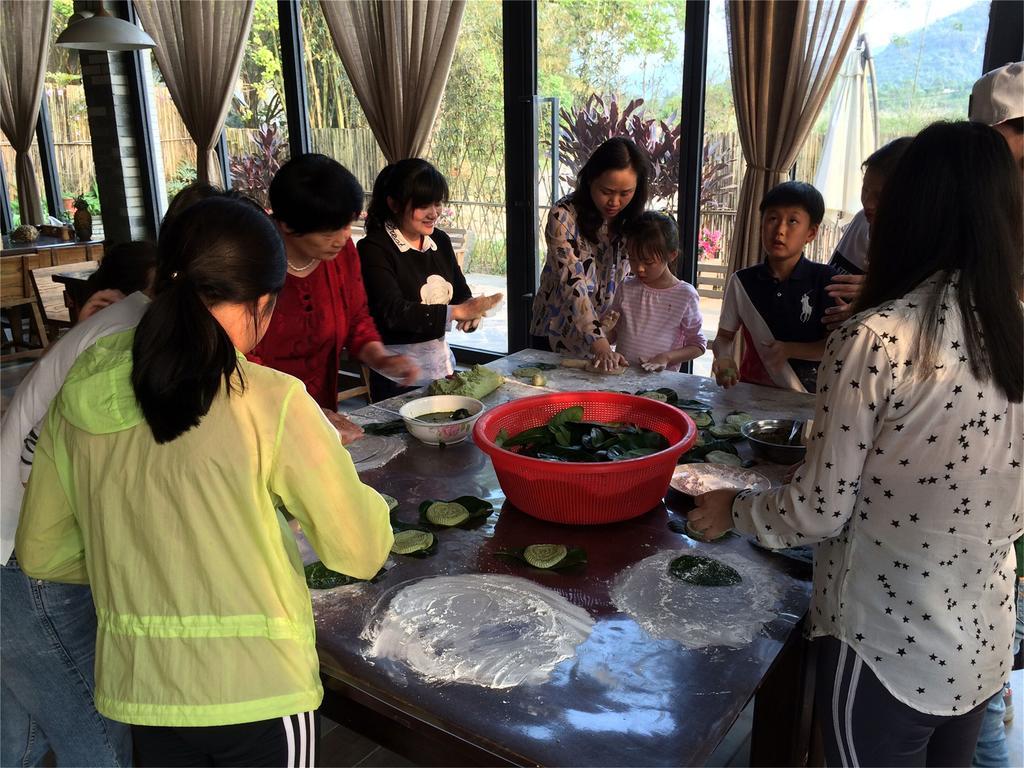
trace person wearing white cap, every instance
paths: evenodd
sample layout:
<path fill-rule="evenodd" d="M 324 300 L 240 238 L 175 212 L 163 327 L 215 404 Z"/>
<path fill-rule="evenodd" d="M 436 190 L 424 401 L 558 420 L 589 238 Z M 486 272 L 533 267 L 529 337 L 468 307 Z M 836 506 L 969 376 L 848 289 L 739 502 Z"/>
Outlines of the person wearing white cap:
<path fill-rule="evenodd" d="M 989 125 L 1004 137 L 1016 163 L 1024 173 L 1024 62 L 1014 62 L 990 71 L 977 80 L 972 89 L 969 105 L 969 121 Z M 1012 701 L 1008 681 L 1002 690 L 990 699 L 985 712 L 972 765 L 982 768 L 999 768 L 1010 765 L 1003 720 L 1012 720 Z M 1020 549 L 1018 541 L 1017 586 L 1017 603 L 1019 612 L 1022 599 Z M 1022 619 L 1018 613 L 1014 651 L 1019 647 Z"/>
<path fill-rule="evenodd" d="M 992 127 L 1004 137 L 1017 164 L 1024 170 L 1024 62 L 1014 62 L 995 69 L 982 76 L 973 86 L 969 106 L 969 118 L 971 122 L 983 123 Z"/>

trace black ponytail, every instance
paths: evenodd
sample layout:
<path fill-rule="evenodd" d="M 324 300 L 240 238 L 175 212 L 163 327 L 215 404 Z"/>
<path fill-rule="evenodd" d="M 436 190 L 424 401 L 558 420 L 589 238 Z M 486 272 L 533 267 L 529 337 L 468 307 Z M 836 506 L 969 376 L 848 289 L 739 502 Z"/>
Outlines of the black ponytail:
<path fill-rule="evenodd" d="M 224 384 L 227 394 L 234 386 L 244 389 L 234 345 L 208 308 L 223 301 L 252 305 L 255 320 L 257 299 L 267 294 L 276 295 L 284 284 L 286 269 L 285 249 L 275 226 L 260 208 L 250 201 L 214 197 L 191 206 L 186 215 L 165 223 L 159 237 L 159 264 L 156 283 L 157 295 L 137 327 L 133 348 L 132 384 L 137 400 L 158 444 L 169 442 L 200 423 Z"/>

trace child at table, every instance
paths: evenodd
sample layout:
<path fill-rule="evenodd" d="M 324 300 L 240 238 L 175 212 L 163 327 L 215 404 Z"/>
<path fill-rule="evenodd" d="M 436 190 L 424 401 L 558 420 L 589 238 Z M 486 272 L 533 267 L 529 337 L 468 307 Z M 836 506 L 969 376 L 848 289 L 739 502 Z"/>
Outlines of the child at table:
<path fill-rule="evenodd" d="M 814 240 L 824 213 L 824 200 L 812 185 L 801 182 L 785 182 L 771 189 L 761 202 L 761 241 L 765 257 L 761 264 L 737 271 L 729 280 L 723 301 L 718 332 L 712 347 L 714 355 L 712 371 L 719 385 L 729 388 L 740 380 L 804 392 L 815 392 L 818 366 L 823 354 L 828 333 L 822 322 L 826 308 L 834 304 L 826 289 L 837 271 L 833 266 L 811 262 L 803 256 L 803 249 Z M 737 367 L 734 338 L 741 329 L 744 343 L 742 358 Z"/>
<path fill-rule="evenodd" d="M 705 352 L 707 343 L 701 332 L 702 320 L 697 292 L 691 285 L 678 279 L 671 270 L 678 257 L 679 242 L 678 229 L 673 219 L 661 213 L 646 211 L 627 226 L 626 232 L 628 256 L 632 276 L 626 280 L 616 294 L 612 309 L 619 314 L 618 322 L 610 333 L 616 345 L 616 350 L 631 364 L 640 364 L 653 369 L 679 370 L 682 363 L 695 359 Z"/>

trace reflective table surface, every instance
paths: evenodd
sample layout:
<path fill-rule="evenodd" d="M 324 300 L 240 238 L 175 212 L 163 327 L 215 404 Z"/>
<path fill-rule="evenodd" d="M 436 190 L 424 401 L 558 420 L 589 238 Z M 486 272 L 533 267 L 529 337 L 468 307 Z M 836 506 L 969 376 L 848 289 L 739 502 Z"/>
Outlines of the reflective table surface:
<path fill-rule="evenodd" d="M 381 580 L 312 593 L 322 667 L 331 689 L 413 732 L 428 733 L 453 745 L 450 762 L 455 763 L 455 744 L 470 762 L 559 765 L 684 765 L 704 762 L 765 679 L 787 641 L 796 642 L 797 625 L 807 608 L 810 589 L 806 567 L 752 546 L 747 539 L 736 535 L 713 544 L 699 544 L 680 532 L 689 499 L 670 490 L 665 503 L 632 520 L 601 526 L 563 526 L 537 520 L 506 504 L 488 458 L 470 441 L 441 448 L 428 446 L 403 433 L 399 452 L 384 465 L 359 472 L 364 482 L 399 500 L 396 518 L 415 523 L 420 501 L 470 495 L 492 501 L 495 511 L 480 528 L 445 530 L 434 555 L 421 559 L 393 555 Z M 538 582 L 586 610 L 595 621 L 590 637 L 577 647 L 575 656 L 559 663 L 544 684 L 495 689 L 462 683 L 431 683 L 397 661 L 369 657 L 364 631 L 400 587 L 426 577 L 457 574 L 510 574 Z M 672 639 L 657 639 L 612 603 L 611 586 L 624 569 L 661 551 L 686 551 L 693 547 L 737 554 L 769 571 L 780 588 L 774 616 L 744 647 L 713 646 L 691 650 Z M 710 403 L 717 419 L 732 410 L 745 410 L 757 418 L 811 418 L 813 396 L 742 384 L 726 392 L 707 379 L 678 373 L 629 372 L 620 376 L 604 376 L 560 368 L 546 373 L 547 388 L 533 387 L 512 379 L 483 401 L 488 405 L 553 390 L 610 389 L 631 391 L 671 386 L 683 397 Z M 587 550 L 588 564 L 561 572 L 539 571 L 495 555 L 497 549 L 549 542 L 573 544 Z M 503 374 L 537 361 L 558 363 L 556 354 L 526 350 L 490 364 Z M 362 409 L 352 416 L 357 422 L 387 421 L 412 394 Z M 779 482 L 786 468 L 761 463 L 756 470 Z M 316 559 L 300 537 L 305 562 Z M 679 615 L 678 622 L 701 617 Z"/>

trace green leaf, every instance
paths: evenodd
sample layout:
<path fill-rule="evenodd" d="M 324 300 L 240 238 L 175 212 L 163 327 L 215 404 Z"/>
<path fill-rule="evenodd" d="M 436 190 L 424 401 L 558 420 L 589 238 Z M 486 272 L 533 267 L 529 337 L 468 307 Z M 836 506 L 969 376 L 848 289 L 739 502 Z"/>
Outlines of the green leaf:
<path fill-rule="evenodd" d="M 678 393 L 673 389 L 665 387 L 661 387 L 654 390 L 639 390 L 634 394 L 670 404 L 676 405 L 679 401 Z"/>
<path fill-rule="evenodd" d="M 561 425 L 567 422 L 580 422 L 583 420 L 584 412 L 583 406 L 573 406 L 562 410 L 552 416 L 548 423 L 549 427 Z"/>
<path fill-rule="evenodd" d="M 703 460 L 709 452 L 720 451 L 738 455 L 737 450 L 733 442 L 727 439 L 719 439 L 710 434 L 710 430 L 703 430 L 698 433 L 698 438 L 693 447 L 680 459 L 680 463 L 685 463 Z"/>
<path fill-rule="evenodd" d="M 382 568 L 373 578 L 368 580 L 360 579 L 329 569 L 320 561 L 316 561 L 304 567 L 305 576 L 308 587 L 314 589 L 329 589 L 366 581 L 375 582 L 381 578 L 386 572 Z"/>
<path fill-rule="evenodd" d="M 527 379 L 531 379 L 537 376 L 541 375 L 541 369 L 536 366 L 522 366 L 513 370 L 512 375 L 517 378 Z"/>
<path fill-rule="evenodd" d="M 730 440 L 738 440 L 743 438 L 738 426 L 728 423 L 724 425 L 712 425 L 708 430 L 712 436 L 716 438 Z"/>
<path fill-rule="evenodd" d="M 711 405 L 702 401 L 691 399 L 687 399 L 685 400 L 679 400 L 676 404 L 677 407 L 686 410 L 693 410 L 710 412 L 713 409 Z"/>
<path fill-rule="evenodd" d="M 427 499 L 420 504 L 419 509 L 421 523 L 436 527 L 453 527 L 468 528 L 481 523 L 493 512 L 493 506 L 490 502 L 471 496 L 463 496 L 450 500 L 443 500 Z M 465 511 L 467 517 L 461 517 L 459 508 Z M 433 506 L 434 510 L 432 514 L 427 514 Z M 450 520 L 457 520 L 457 522 L 445 522 Z"/>
<path fill-rule="evenodd" d="M 562 424 L 553 424 L 548 427 L 554 438 L 557 444 L 563 447 L 569 447 L 572 441 L 572 437 L 568 429 Z"/>
<path fill-rule="evenodd" d="M 399 434 L 406 431 L 406 426 L 404 420 L 398 419 L 393 421 L 383 422 L 378 422 L 362 425 L 364 432 L 370 435 L 382 435 L 382 436 Z"/>
<path fill-rule="evenodd" d="M 745 424 L 755 420 L 751 414 L 740 411 L 734 411 L 726 416 L 726 423 L 734 426 L 738 429 Z"/>
<path fill-rule="evenodd" d="M 551 442 L 551 434 L 547 425 L 543 425 L 525 430 L 505 440 L 502 447 L 509 448 L 534 443 L 540 443 L 545 444 Z"/>
<path fill-rule="evenodd" d="M 396 532 L 394 538 L 394 543 L 391 549 L 392 554 L 423 557 L 433 553 L 436 549 L 436 538 L 433 533 L 422 529 L 409 527 Z"/>
<path fill-rule="evenodd" d="M 731 586 L 739 583 L 743 580 L 738 571 L 728 565 L 712 558 L 700 555 L 686 554 L 672 560 L 669 565 L 669 574 L 685 582 L 699 586 L 715 587 L 720 586 Z"/>
<path fill-rule="evenodd" d="M 744 463 L 737 454 L 719 450 L 709 452 L 704 457 L 705 461 L 712 463 L 724 464 L 738 467 L 742 467 Z"/>
<path fill-rule="evenodd" d="M 533 544 L 525 547 L 508 549 L 508 548 L 499 549 L 495 554 L 501 557 L 514 559 L 532 567 L 544 570 L 563 570 L 587 563 L 587 555 L 585 550 L 579 547 L 559 544 Z"/>
<path fill-rule="evenodd" d="M 696 410 L 683 408 L 683 412 L 689 415 L 698 429 L 705 429 L 712 426 L 715 422 L 711 411 Z"/>

